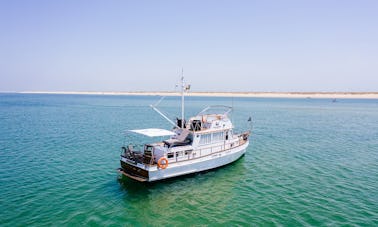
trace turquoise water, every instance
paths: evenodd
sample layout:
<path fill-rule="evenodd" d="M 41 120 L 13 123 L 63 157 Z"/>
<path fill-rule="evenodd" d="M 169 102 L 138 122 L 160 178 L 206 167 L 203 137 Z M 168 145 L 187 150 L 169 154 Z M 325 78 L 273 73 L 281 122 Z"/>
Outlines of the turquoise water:
<path fill-rule="evenodd" d="M 254 125 L 250 146 L 245 156 L 233 164 L 211 171 L 151 184 L 142 184 L 126 179 L 118 179 L 119 156 L 124 140 L 124 130 L 149 127 L 171 127 L 147 106 L 157 101 L 158 97 L 54 95 L 0 94 L 0 226 L 57 226 L 88 225 L 94 226 L 147 225 L 272 225 L 295 226 L 341 225 L 378 226 L 378 100 L 339 100 L 335 103 L 327 99 L 201 98 L 187 97 L 187 115 L 198 112 L 207 105 L 222 104 L 235 106 L 233 117 L 236 126 L 242 130 L 248 128 L 246 121 L 251 114 Z M 161 105 L 162 110 L 174 116 L 179 114 L 179 98 L 167 98 Z"/>

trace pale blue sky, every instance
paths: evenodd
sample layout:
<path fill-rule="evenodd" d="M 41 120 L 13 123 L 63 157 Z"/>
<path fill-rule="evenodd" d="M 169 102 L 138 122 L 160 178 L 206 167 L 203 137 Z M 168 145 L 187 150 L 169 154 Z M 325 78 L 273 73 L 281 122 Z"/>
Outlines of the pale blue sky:
<path fill-rule="evenodd" d="M 80 0 L 68 1 L 34 1 L 2 0 L 0 4 L 0 91 L 18 91 L 33 90 L 56 91 L 154 91 L 158 90 L 173 91 L 175 84 L 179 79 L 182 66 L 187 81 L 191 83 L 194 91 L 378 91 L 378 1 L 311 0 L 289 1 L 252 1 L 106 1 Z"/>

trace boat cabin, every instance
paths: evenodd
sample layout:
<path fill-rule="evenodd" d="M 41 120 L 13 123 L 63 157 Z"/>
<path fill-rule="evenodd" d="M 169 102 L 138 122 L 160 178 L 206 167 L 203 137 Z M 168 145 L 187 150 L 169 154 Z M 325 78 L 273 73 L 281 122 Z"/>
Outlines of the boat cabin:
<path fill-rule="evenodd" d="M 128 132 L 132 132 L 150 137 L 159 137 L 170 136 L 169 138 L 158 142 L 144 145 L 143 150 L 136 150 L 132 144 L 122 147 L 123 151 L 123 156 L 132 162 L 147 165 L 156 165 L 158 160 L 163 157 L 167 159 L 169 163 L 172 163 L 187 160 L 207 155 L 239 145 L 240 141 L 238 137 L 233 135 L 233 125 L 227 115 L 230 111 L 227 111 L 222 114 L 214 114 L 202 112 L 191 118 L 185 123 L 184 128 L 175 127 L 172 131 L 161 129 L 151 129 L 131 130 Z M 178 119 L 177 123 L 182 123 Z"/>

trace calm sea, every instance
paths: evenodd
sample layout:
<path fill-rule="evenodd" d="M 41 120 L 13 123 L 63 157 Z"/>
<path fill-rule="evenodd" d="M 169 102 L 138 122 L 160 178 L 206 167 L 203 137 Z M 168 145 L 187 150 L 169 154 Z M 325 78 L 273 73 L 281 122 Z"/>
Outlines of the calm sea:
<path fill-rule="evenodd" d="M 173 225 L 222 225 L 259 226 L 272 225 L 293 226 L 344 225 L 367 226 L 378 226 L 378 100 L 353 100 L 341 99 L 334 102 L 328 99 L 214 98 L 187 97 L 186 108 L 188 115 L 195 114 L 208 105 L 233 105 L 235 109 L 232 117 L 236 127 L 241 130 L 248 129 L 247 118 L 252 115 L 253 131 L 250 145 L 245 156 L 233 164 L 211 171 L 151 184 L 142 184 L 126 179 L 118 179 L 118 173 L 120 148 L 124 143 L 125 130 L 152 127 L 171 128 L 167 122 L 147 106 L 158 101 L 158 97 L 12 94 L 0 94 L 0 226 L 62 226 L 89 225 L 93 226 L 148 225 L 168 226 Z M 160 105 L 162 110 L 172 117 L 179 116 L 180 106 L 179 97 L 168 97 Z"/>

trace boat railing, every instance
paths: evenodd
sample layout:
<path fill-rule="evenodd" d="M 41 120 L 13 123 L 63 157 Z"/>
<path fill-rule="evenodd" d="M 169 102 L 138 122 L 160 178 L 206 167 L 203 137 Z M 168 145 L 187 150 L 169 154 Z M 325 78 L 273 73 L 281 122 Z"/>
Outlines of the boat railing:
<path fill-rule="evenodd" d="M 250 132 L 248 131 L 238 135 L 233 142 L 229 143 L 224 143 L 221 145 L 214 146 L 203 148 L 198 149 L 195 156 L 187 154 L 187 158 L 182 159 L 177 157 L 175 154 L 175 161 L 178 162 L 182 160 L 188 160 L 192 158 L 200 157 L 214 154 L 240 146 L 246 143 L 248 139 Z M 145 148 L 148 147 L 141 148 L 137 146 L 134 146 L 130 144 L 130 145 L 122 147 L 122 152 L 121 156 L 132 162 L 137 163 L 150 165 L 154 165 L 155 161 L 156 161 L 154 156 L 151 150 Z"/>
<path fill-rule="evenodd" d="M 247 142 L 248 139 L 250 134 L 250 131 L 247 131 L 242 133 L 237 137 L 239 138 L 239 142 L 241 145 Z"/>
<path fill-rule="evenodd" d="M 223 144 L 221 145 L 204 148 L 199 148 L 201 149 L 196 150 L 196 156 L 190 155 L 183 159 L 179 159 L 176 154 L 175 159 L 175 161 L 178 162 L 184 160 L 190 160 L 190 159 L 198 157 L 197 155 L 198 153 L 199 157 L 215 154 L 222 152 L 226 150 L 231 150 L 229 149 L 234 148 L 242 145 L 246 143 L 247 140 L 245 140 L 244 134 L 241 134 L 238 138 L 238 139 L 231 143 Z"/>
<path fill-rule="evenodd" d="M 141 150 L 136 149 L 133 145 L 128 145 L 127 147 L 123 146 L 122 148 L 122 152 L 121 156 L 135 163 L 143 163 L 143 151 Z"/>

